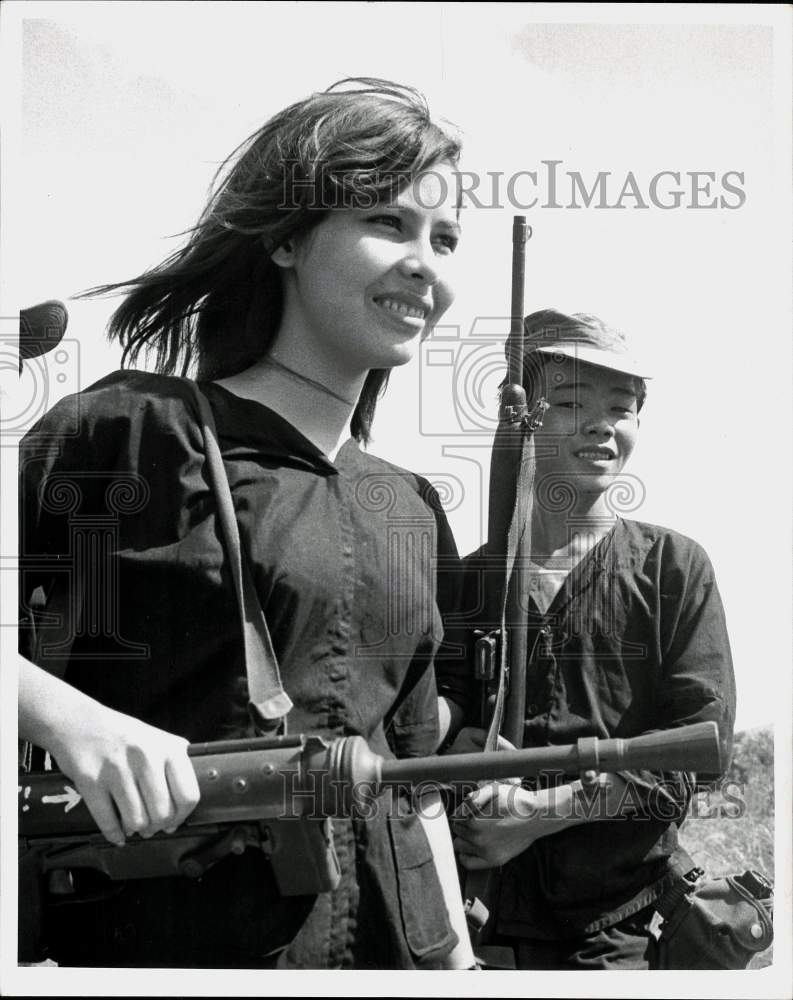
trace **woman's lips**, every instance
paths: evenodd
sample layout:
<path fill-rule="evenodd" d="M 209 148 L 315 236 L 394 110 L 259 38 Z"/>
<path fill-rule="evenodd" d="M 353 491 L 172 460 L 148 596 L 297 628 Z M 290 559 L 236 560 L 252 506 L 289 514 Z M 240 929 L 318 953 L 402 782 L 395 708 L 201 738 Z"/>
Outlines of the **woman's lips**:
<path fill-rule="evenodd" d="M 389 311 L 401 316 L 405 316 L 422 320 L 426 317 L 428 310 L 422 305 L 420 306 L 394 297 L 384 296 L 375 300 L 380 306 Z"/>
<path fill-rule="evenodd" d="M 578 449 L 574 454 L 578 458 L 597 461 L 609 461 L 615 459 L 616 455 L 607 449 L 593 448 Z"/>

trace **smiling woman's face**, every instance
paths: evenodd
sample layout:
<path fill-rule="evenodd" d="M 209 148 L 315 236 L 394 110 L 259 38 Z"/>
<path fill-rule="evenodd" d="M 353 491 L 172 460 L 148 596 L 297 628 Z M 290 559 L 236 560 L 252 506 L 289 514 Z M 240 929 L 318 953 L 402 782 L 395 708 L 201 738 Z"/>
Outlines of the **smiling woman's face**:
<path fill-rule="evenodd" d="M 284 269 L 285 303 L 283 329 L 306 339 L 314 356 L 349 374 L 404 364 L 412 357 L 420 340 L 427 335 L 453 301 L 452 260 L 459 236 L 455 171 L 450 165 L 440 164 L 414 180 L 392 201 L 370 209 L 346 208 L 331 210 L 319 225 L 289 251 L 278 250 L 272 259 Z"/>
<path fill-rule="evenodd" d="M 580 494 L 602 493 L 612 484 L 627 462 L 635 447 L 639 425 L 637 409 L 636 381 L 632 376 L 565 357 L 561 362 L 546 367 L 548 382 L 545 392 L 549 407 L 545 414 L 542 426 L 536 433 L 538 489 L 547 477 L 567 482 Z"/>

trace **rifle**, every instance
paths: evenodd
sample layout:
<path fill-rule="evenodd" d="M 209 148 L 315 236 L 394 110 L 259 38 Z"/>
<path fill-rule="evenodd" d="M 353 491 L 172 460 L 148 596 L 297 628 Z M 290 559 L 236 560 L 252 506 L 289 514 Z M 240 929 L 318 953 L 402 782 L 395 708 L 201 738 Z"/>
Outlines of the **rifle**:
<path fill-rule="evenodd" d="M 531 527 L 535 467 L 533 433 L 540 425 L 547 405 L 544 399 L 539 400 L 530 413 L 523 383 L 523 323 L 525 271 L 525 245 L 532 232 L 523 215 L 513 217 L 512 248 L 511 320 L 508 344 L 508 375 L 501 391 L 499 420 L 492 448 L 489 489 L 488 532 L 484 578 L 488 622 L 496 624 L 488 632 L 477 632 L 474 676 L 480 684 L 480 723 L 487 731 L 484 751 L 495 751 L 500 730 L 515 747 L 522 747 L 525 711 L 527 644 L 527 560 L 531 553 Z M 472 944 L 480 951 L 489 934 L 488 919 L 497 902 L 499 878 L 497 869 L 465 873 L 463 890 Z"/>
<path fill-rule="evenodd" d="M 69 778 L 56 771 L 20 774 L 18 797 L 21 890 L 20 950 L 29 955 L 42 902 L 44 877 L 62 902 L 74 893 L 71 870 L 83 868 L 97 869 L 113 881 L 180 874 L 195 879 L 226 856 L 254 848 L 270 859 L 278 888 L 284 896 L 330 892 L 339 882 L 339 868 L 333 846 L 332 818 L 369 815 L 383 804 L 377 800 L 389 788 L 411 793 L 451 782 L 535 776 L 548 770 L 572 775 L 601 769 L 660 768 L 718 771 L 719 741 L 716 723 L 706 722 L 622 740 L 588 738 L 571 745 L 398 760 L 386 759 L 372 752 L 361 736 L 332 739 L 304 735 L 257 738 L 191 745 L 188 751 L 200 788 L 200 801 L 185 823 L 173 834 L 159 834 L 147 839 L 133 835 L 122 848 L 106 841 Z"/>

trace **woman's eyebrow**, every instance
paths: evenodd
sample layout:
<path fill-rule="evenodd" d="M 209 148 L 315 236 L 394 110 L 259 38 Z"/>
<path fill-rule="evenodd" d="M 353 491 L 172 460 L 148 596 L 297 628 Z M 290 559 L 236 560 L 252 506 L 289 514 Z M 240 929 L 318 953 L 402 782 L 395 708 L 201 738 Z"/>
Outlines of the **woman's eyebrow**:
<path fill-rule="evenodd" d="M 412 222 L 424 216 L 424 212 L 410 205 L 401 205 L 398 203 L 390 203 L 386 202 L 377 207 L 386 207 L 408 217 Z M 440 218 L 434 222 L 435 226 L 446 230 L 458 236 L 462 234 L 462 227 L 455 221 Z"/>

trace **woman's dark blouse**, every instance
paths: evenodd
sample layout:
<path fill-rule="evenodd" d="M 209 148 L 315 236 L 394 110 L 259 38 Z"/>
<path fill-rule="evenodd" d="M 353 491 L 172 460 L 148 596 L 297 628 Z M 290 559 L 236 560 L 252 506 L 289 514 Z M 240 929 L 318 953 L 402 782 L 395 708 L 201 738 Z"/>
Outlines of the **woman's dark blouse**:
<path fill-rule="evenodd" d="M 86 391 L 59 403 L 29 434 L 22 445 L 21 592 L 27 596 L 40 584 L 52 598 L 76 579 L 81 559 L 88 559 L 82 613 L 66 674 L 68 681 L 104 703 L 195 742 L 250 735 L 238 613 L 215 517 L 215 503 L 208 484 L 201 430 L 190 386 L 182 379 L 128 372 L 110 375 Z M 426 482 L 346 442 L 333 463 L 275 412 L 215 385 L 205 385 L 215 416 L 241 536 L 293 708 L 289 717 L 289 731 L 363 736 L 380 755 L 417 756 L 433 752 L 437 737 L 437 703 L 432 660 L 442 636 L 441 611 L 452 589 L 437 578 L 435 554 L 454 561 L 454 545 L 435 493 Z M 332 962 L 350 963 L 361 919 L 400 922 L 396 869 L 377 854 L 390 837 L 393 851 L 412 867 L 427 861 L 427 844 L 413 816 L 387 823 L 341 824 L 340 842 L 350 831 L 348 869 L 360 869 L 341 912 L 326 912 L 323 927 L 351 924 Z M 439 925 L 411 944 L 412 956 L 444 949 L 455 939 L 442 916 Z M 225 922 L 234 909 L 219 912 Z"/>

